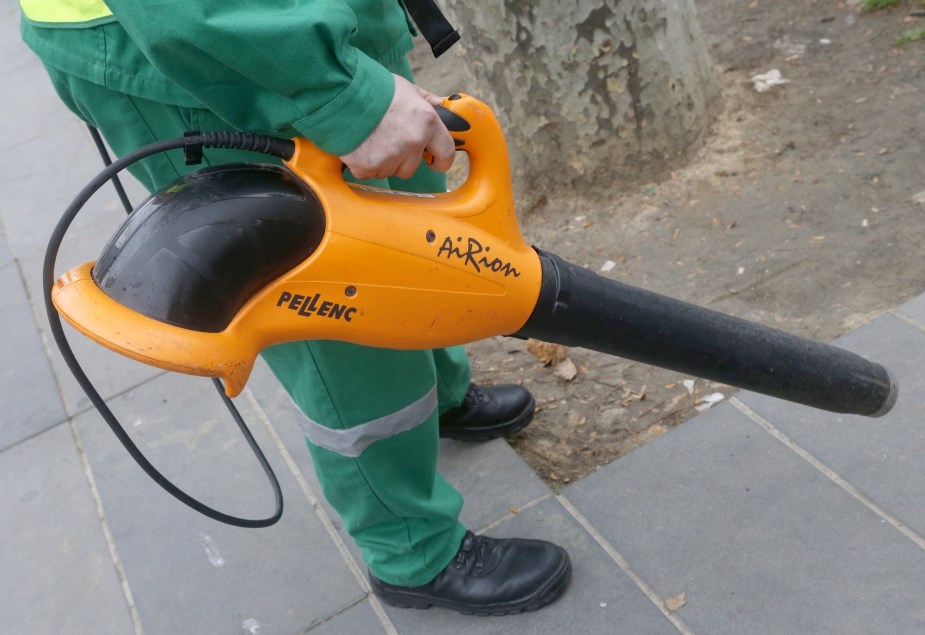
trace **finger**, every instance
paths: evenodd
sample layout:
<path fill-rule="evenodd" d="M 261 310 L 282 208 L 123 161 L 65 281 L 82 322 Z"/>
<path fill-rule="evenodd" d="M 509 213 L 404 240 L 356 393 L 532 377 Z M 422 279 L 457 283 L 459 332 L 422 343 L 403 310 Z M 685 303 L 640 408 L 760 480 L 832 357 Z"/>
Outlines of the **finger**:
<path fill-rule="evenodd" d="M 367 180 L 375 178 L 375 173 L 369 169 L 353 167 L 348 166 L 349 171 L 354 178 L 358 180 Z"/>
<path fill-rule="evenodd" d="M 439 172 L 445 172 L 449 170 L 453 163 L 455 158 L 455 143 L 452 137 L 446 129 L 441 125 L 428 142 L 425 149 L 431 156 L 430 164 L 431 168 Z"/>
<path fill-rule="evenodd" d="M 417 91 L 420 96 L 434 106 L 442 104 L 445 98 L 437 95 L 426 90 L 415 84 L 414 87 Z"/>
<path fill-rule="evenodd" d="M 395 170 L 395 175 L 403 179 L 409 179 L 416 173 L 421 164 L 421 157 L 418 155 L 408 155 Z"/>
<path fill-rule="evenodd" d="M 397 174 L 398 165 L 393 163 L 386 165 L 381 165 L 376 169 L 372 171 L 372 176 L 366 178 L 379 179 L 377 180 L 387 179 Z"/>
<path fill-rule="evenodd" d="M 370 165 L 345 163 L 353 177 L 359 180 L 368 180 L 382 178 L 379 174 L 381 167 L 373 165 Z"/>

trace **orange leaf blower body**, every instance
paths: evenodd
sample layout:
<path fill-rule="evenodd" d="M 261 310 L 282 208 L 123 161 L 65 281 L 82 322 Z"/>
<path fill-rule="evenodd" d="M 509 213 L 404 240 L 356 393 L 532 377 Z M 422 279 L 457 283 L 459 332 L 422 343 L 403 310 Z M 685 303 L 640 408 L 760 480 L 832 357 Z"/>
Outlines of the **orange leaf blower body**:
<path fill-rule="evenodd" d="M 897 398 L 896 385 L 885 368 L 848 352 L 612 281 L 526 244 L 519 232 L 511 189 L 507 148 L 498 122 L 486 105 L 468 96 L 453 95 L 438 110 L 460 149 L 469 154 L 470 168 L 466 183 L 452 192 L 433 194 L 406 193 L 344 182 L 341 161 L 300 138 L 285 168 L 261 164 L 236 164 L 196 171 L 153 195 L 128 218 L 96 262 L 85 263 L 61 275 L 51 292 L 56 309 L 79 331 L 121 354 L 168 370 L 221 378 L 230 397 L 240 393 L 262 348 L 293 340 L 330 339 L 397 349 L 423 349 L 466 343 L 497 335 L 515 335 L 593 349 L 700 376 L 828 410 L 878 416 L 889 410 Z"/>

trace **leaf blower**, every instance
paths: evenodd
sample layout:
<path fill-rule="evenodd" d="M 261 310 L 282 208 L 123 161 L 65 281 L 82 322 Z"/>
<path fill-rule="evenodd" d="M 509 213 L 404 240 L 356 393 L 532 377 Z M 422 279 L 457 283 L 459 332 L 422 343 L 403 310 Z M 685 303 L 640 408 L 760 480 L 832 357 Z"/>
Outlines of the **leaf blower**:
<path fill-rule="evenodd" d="M 259 351 L 273 344 L 303 339 L 330 339 L 393 349 L 424 349 L 468 343 L 500 334 L 592 349 L 834 412 L 881 416 L 893 408 L 899 389 L 887 369 L 852 353 L 611 280 L 527 244 L 519 232 L 512 193 L 507 149 L 499 123 L 486 105 L 467 95 L 452 95 L 437 110 L 459 149 L 468 154 L 470 166 L 466 182 L 455 191 L 433 194 L 408 193 L 346 182 L 341 161 L 302 138 L 287 140 L 244 134 L 200 134 L 148 146 L 113 163 L 85 188 L 62 218 L 50 242 L 45 274 L 50 293 L 49 318 L 57 311 L 77 330 L 116 352 L 167 370 L 221 379 L 228 398 L 241 393 Z M 97 261 L 78 265 L 51 283 L 57 246 L 78 208 L 120 168 L 153 153 L 184 146 L 190 153 L 209 145 L 262 151 L 283 158 L 284 165 L 233 163 L 192 172 L 150 196 L 117 230 Z"/>

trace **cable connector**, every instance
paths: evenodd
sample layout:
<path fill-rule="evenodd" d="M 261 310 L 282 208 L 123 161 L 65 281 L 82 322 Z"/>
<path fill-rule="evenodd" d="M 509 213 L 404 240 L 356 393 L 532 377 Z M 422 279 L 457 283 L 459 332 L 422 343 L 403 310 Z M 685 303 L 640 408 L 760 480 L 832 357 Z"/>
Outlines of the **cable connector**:
<path fill-rule="evenodd" d="M 189 142 L 185 143 L 183 148 L 186 165 L 198 165 L 202 163 L 203 159 L 203 144 L 201 140 L 202 135 L 200 131 L 189 130 L 184 132 L 184 138 L 196 137 L 200 141 L 196 142 Z"/>

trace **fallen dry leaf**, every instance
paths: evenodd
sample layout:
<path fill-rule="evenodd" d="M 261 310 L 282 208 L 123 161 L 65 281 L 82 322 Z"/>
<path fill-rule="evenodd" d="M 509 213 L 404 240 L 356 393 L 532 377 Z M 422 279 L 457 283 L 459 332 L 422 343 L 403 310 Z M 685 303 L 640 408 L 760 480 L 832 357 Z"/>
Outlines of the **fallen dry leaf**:
<path fill-rule="evenodd" d="M 624 398 L 621 402 L 621 405 L 625 408 L 630 404 L 635 401 L 645 401 L 647 396 L 647 386 L 643 386 L 638 393 L 634 393 L 633 391 L 628 389 L 624 394 Z"/>
<path fill-rule="evenodd" d="M 634 391 L 630 386 L 625 387 L 622 395 L 624 402 L 628 403 L 632 401 L 644 401 L 646 398 L 647 386 L 643 385 L 638 392 Z"/>
<path fill-rule="evenodd" d="M 665 601 L 665 605 L 668 610 L 673 612 L 683 607 L 686 603 L 686 594 L 682 592 L 682 593 L 676 595 L 668 598 Z"/>
<path fill-rule="evenodd" d="M 549 343 L 533 339 L 529 339 L 526 346 L 529 353 L 538 359 L 544 366 L 557 365 L 567 359 L 567 348 L 561 345 Z"/>
<path fill-rule="evenodd" d="M 554 376 L 567 382 L 575 378 L 578 372 L 574 363 L 568 358 L 567 358 L 556 365 L 553 371 Z"/>

